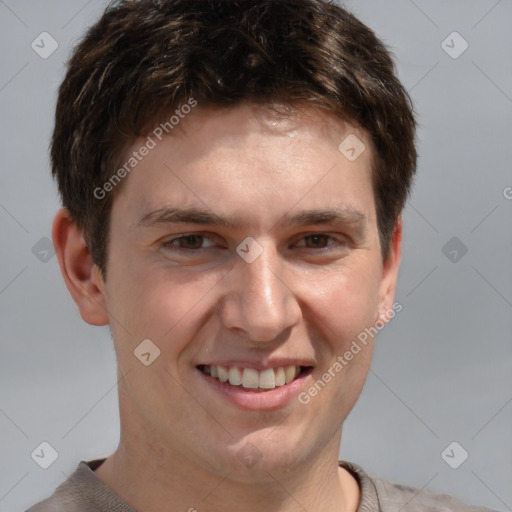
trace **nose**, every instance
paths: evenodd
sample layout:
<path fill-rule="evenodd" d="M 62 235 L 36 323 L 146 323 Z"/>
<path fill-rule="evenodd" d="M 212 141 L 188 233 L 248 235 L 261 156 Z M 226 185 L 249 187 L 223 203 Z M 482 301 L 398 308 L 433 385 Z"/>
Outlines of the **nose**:
<path fill-rule="evenodd" d="M 291 328 L 299 323 L 302 315 L 301 308 L 293 290 L 283 263 L 276 251 L 269 247 L 265 247 L 262 254 L 252 263 L 248 263 L 236 255 L 237 259 L 235 266 L 228 276 L 226 284 L 227 290 L 220 305 L 220 315 L 223 326 L 231 330 L 238 330 L 246 338 L 254 343 L 267 344 L 283 337 Z"/>

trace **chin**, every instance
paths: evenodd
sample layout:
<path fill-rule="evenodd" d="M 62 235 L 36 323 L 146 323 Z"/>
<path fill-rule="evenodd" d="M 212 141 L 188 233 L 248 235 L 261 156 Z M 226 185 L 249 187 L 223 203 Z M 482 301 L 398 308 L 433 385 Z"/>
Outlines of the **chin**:
<path fill-rule="evenodd" d="M 272 480 L 271 475 L 287 473 L 291 471 L 299 464 L 303 450 L 298 442 L 296 444 L 289 434 L 275 434 L 275 426 L 273 436 L 272 429 L 264 429 L 245 436 L 229 446 L 226 446 L 223 454 L 219 454 L 217 460 L 222 462 L 222 469 L 227 473 L 232 473 L 230 477 L 238 481 L 254 481 L 255 477 Z"/>

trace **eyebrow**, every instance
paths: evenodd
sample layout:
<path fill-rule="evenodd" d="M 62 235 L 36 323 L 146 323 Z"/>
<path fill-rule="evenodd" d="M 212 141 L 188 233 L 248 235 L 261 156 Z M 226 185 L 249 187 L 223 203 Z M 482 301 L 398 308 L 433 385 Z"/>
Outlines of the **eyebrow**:
<path fill-rule="evenodd" d="M 231 221 L 208 210 L 197 208 L 180 208 L 164 207 L 152 211 L 142 216 L 139 220 L 136 225 L 141 226 L 149 227 L 154 225 L 170 223 L 185 223 L 209 225 L 216 225 L 232 229 L 236 227 L 237 221 Z"/>
<path fill-rule="evenodd" d="M 184 223 L 220 226 L 232 230 L 241 225 L 240 218 L 229 219 L 216 214 L 206 209 L 196 208 L 183 208 L 163 207 L 144 214 L 135 226 L 151 227 L 159 224 L 176 223 Z M 340 208 L 331 208 L 304 210 L 294 214 L 287 213 L 274 226 L 281 224 L 292 226 L 303 226 L 317 224 L 333 224 L 354 225 L 364 232 L 367 219 L 367 215 L 351 206 L 347 206 Z"/>

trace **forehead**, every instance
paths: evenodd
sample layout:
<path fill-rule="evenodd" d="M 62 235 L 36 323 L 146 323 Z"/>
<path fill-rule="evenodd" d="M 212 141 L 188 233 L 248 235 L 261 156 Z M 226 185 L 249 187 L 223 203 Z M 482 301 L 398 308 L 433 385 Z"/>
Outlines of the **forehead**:
<path fill-rule="evenodd" d="M 365 215 L 373 216 L 373 194 L 371 184 L 372 149 L 368 135 L 362 130 L 329 113 L 304 108 L 299 112 L 277 107 L 245 105 L 223 109 L 197 106 L 193 111 L 182 117 L 168 136 L 158 126 L 145 138 L 138 139 L 124 155 L 125 162 L 136 159 L 136 164 L 127 175 L 114 204 L 122 203 L 125 213 L 131 212 L 143 214 L 167 204 L 176 207 L 197 207 L 214 209 L 218 213 L 247 216 L 280 209 L 286 212 L 300 202 L 302 207 L 352 207 L 357 210 L 366 209 Z M 142 152 L 144 146 L 152 148 Z"/>
<path fill-rule="evenodd" d="M 212 106 L 198 107 L 178 122 L 172 133 L 182 140 L 194 141 L 196 151 L 202 147 L 208 146 L 208 150 L 221 146 L 227 149 L 242 150 L 246 144 L 256 140 L 270 151 L 276 145 L 294 147 L 295 151 L 308 149 L 302 145 L 306 140 L 322 145 L 324 151 L 328 145 L 331 150 L 338 150 L 341 142 L 349 135 L 355 136 L 367 146 L 371 145 L 368 135 L 364 130 L 324 109 L 317 109 L 305 104 L 293 108 L 281 105 L 257 105 L 249 103 L 243 103 L 234 107 L 222 108 Z M 151 135 L 159 135 L 161 124 L 152 131 Z"/>

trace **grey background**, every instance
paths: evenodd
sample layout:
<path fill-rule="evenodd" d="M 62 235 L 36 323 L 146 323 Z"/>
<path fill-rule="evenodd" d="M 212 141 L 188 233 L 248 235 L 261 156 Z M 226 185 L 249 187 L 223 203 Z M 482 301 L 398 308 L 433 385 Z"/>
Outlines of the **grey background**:
<path fill-rule="evenodd" d="M 362 465 L 368 472 L 500 510 L 512 510 L 512 342 L 512 204 L 511 195 L 512 111 L 512 2 L 508 0 L 394 1 L 356 0 L 344 3 L 377 33 L 395 53 L 400 77 L 412 95 L 419 117 L 419 170 L 412 196 L 404 214 L 405 235 L 397 298 L 404 308 L 379 336 L 373 367 L 361 398 L 346 423 L 341 456 Z M 0 0 L 0 65 L 1 151 L 0 224 L 2 229 L 0 291 L 2 349 L 0 420 L 1 437 L 0 510 L 21 510 L 48 495 L 82 460 L 106 456 L 116 448 L 119 433 L 114 352 L 107 328 L 92 327 L 82 322 L 60 276 L 56 258 L 42 252 L 59 202 L 50 174 L 47 147 L 52 128 L 55 97 L 70 48 L 104 8 L 104 0 L 26 1 Z M 60 46 L 49 58 L 41 59 L 30 44 L 43 30 L 50 33 Z M 57 450 L 59 458 L 45 471 L 29 455 L 44 440 Z M 470 454 L 458 469 L 451 469 L 440 456 L 442 451 L 455 440 Z M 447 55 L 440 43 L 457 30 L 470 46 L 457 60 Z M 469 250 L 458 262 L 451 262 L 441 249 L 455 235 Z M 447 40 L 453 51 L 461 48 L 460 41 Z"/>

